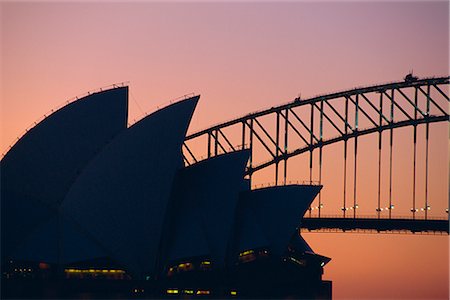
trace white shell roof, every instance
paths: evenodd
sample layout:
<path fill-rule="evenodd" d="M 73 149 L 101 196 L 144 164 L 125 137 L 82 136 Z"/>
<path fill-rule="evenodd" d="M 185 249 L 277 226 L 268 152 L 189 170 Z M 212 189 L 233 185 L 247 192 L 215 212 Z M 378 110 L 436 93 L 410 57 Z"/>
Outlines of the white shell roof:
<path fill-rule="evenodd" d="M 179 171 L 174 191 L 171 219 L 172 226 L 168 233 L 171 238 L 168 261 L 197 256 L 211 256 L 214 264 L 222 265 L 224 263 L 229 240 L 231 239 L 235 210 L 239 194 L 242 188 L 243 173 L 249 156 L 249 150 L 244 150 L 221 155 L 208 159 Z"/>
<path fill-rule="evenodd" d="M 295 234 L 297 229 L 300 224 L 304 214 L 320 190 L 322 186 L 304 185 L 288 185 L 254 190 L 242 193 L 240 201 L 248 202 L 243 207 L 251 210 L 254 214 L 256 221 L 267 239 L 270 247 L 271 253 L 277 256 L 283 255 L 287 248 L 293 234 Z M 255 239 L 255 248 L 259 245 Z M 257 231 L 254 236 L 257 236 Z"/>
<path fill-rule="evenodd" d="M 128 87 L 123 87 L 92 94 L 69 104 L 53 113 L 27 132 L 10 150 L 1 161 L 1 217 L 2 259 L 12 258 L 21 243 L 26 243 L 26 239 L 31 235 L 34 229 L 43 225 L 58 214 L 58 208 L 69 189 L 81 171 L 92 158 L 111 140 L 120 132 L 127 128 Z M 50 246 L 45 256 L 52 256 Z"/>
<path fill-rule="evenodd" d="M 134 275 L 149 275 L 154 272 L 165 214 L 175 174 L 180 165 L 181 157 L 181 148 L 185 135 L 199 96 L 196 96 L 171 105 L 144 118 L 119 135 L 99 153 L 84 170 L 72 187 L 62 205 L 63 212 L 69 215 L 107 250 L 111 257 L 123 265 Z"/>

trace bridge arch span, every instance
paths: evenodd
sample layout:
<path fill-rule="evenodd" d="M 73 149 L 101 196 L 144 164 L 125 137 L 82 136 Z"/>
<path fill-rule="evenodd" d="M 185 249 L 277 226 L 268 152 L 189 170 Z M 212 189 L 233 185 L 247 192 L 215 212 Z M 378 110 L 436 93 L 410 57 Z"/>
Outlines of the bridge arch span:
<path fill-rule="evenodd" d="M 412 128 L 414 156 L 413 190 L 416 191 L 417 144 L 425 149 L 426 155 L 420 163 L 425 165 L 426 172 L 425 202 L 419 204 L 413 191 L 411 201 L 411 218 L 422 217 L 427 218 L 430 207 L 428 196 L 428 153 L 431 124 L 448 122 L 449 86 L 449 76 L 408 81 L 403 81 L 358 88 L 305 99 L 297 98 L 286 104 L 259 111 L 216 125 L 187 136 L 183 147 L 185 163 L 190 164 L 209 157 L 243 148 L 250 148 L 252 154 L 245 173 L 249 179 L 263 170 L 274 169 L 273 179 L 276 185 L 287 184 L 288 163 L 293 157 L 309 154 L 310 182 L 317 181 L 321 184 L 322 162 L 322 148 L 339 143 L 344 145 L 344 193 L 342 205 L 339 209 L 344 217 L 355 216 L 358 206 L 356 194 L 356 181 L 358 146 L 358 137 L 371 136 L 378 138 L 378 203 L 376 209 L 376 217 L 384 216 L 383 208 L 387 209 L 389 218 L 393 207 L 392 194 L 389 195 L 388 207 L 383 207 L 380 194 L 381 176 L 381 149 L 390 149 L 390 167 L 389 190 L 392 190 L 392 146 L 394 142 L 394 130 L 407 127 Z M 350 193 L 345 191 L 347 177 L 353 180 L 353 201 L 348 200 Z M 347 170 L 347 152 L 353 153 L 354 170 Z M 319 194 L 319 202 L 317 206 L 319 217 L 323 201 Z M 313 164 L 318 165 L 318 171 L 313 178 Z M 418 134 L 418 127 L 425 128 L 425 133 Z M 386 143 L 385 138 L 389 138 L 390 142 Z"/>

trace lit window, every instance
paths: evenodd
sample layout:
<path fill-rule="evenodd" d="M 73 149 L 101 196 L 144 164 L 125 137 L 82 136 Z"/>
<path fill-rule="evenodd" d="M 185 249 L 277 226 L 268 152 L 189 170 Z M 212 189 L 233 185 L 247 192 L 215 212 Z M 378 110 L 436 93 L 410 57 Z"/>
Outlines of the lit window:
<path fill-rule="evenodd" d="M 189 271 L 193 269 L 194 267 L 192 263 L 182 263 L 178 265 L 178 270 L 181 271 Z"/>
<path fill-rule="evenodd" d="M 209 261 L 202 261 L 200 264 L 200 269 L 203 270 L 210 270 L 211 268 L 211 262 Z"/>
<path fill-rule="evenodd" d="M 250 262 L 255 260 L 256 258 L 256 256 L 253 250 L 246 250 L 248 251 L 241 252 L 239 255 L 239 262 L 244 263 Z"/>
<path fill-rule="evenodd" d="M 289 260 L 299 265 L 304 266 L 306 265 L 306 261 L 302 259 L 300 260 L 299 260 L 293 257 L 288 257 Z"/>
<path fill-rule="evenodd" d="M 64 271 L 66 275 L 66 278 L 96 278 L 117 279 L 126 279 L 127 277 L 124 270 L 112 269 L 75 269 L 69 268 L 71 269 L 65 269 Z"/>
<path fill-rule="evenodd" d="M 238 255 L 241 256 L 245 256 L 251 254 L 255 253 L 254 252 L 253 250 L 248 250 L 243 252 L 242 252 Z"/>

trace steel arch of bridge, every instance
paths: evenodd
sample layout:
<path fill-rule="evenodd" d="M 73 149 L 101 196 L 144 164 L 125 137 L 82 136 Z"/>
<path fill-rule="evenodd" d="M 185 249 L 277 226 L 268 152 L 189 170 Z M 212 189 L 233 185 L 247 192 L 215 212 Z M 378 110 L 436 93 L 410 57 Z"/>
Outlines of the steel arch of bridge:
<path fill-rule="evenodd" d="M 292 157 L 309 152 L 310 182 L 313 182 L 313 151 L 319 149 L 319 169 L 318 180 L 321 184 L 322 160 L 322 147 L 339 142 L 344 142 L 344 199 L 342 209 L 344 219 L 348 210 L 345 193 L 347 166 L 348 140 L 353 139 L 355 160 L 354 167 L 354 196 L 352 209 L 355 217 L 357 208 L 356 195 L 356 181 L 358 137 L 365 135 L 378 133 L 379 165 L 378 188 L 378 204 L 377 213 L 380 218 L 380 188 L 382 132 L 387 130 L 390 134 L 390 161 L 389 216 L 391 216 L 392 160 L 393 129 L 412 125 L 414 129 L 414 190 L 415 188 L 415 176 L 417 129 L 419 125 L 424 124 L 426 132 L 426 180 L 428 180 L 428 154 L 429 124 L 437 122 L 449 122 L 447 109 L 449 100 L 448 90 L 450 77 L 442 77 L 398 82 L 360 88 L 304 99 L 297 98 L 293 101 L 279 106 L 249 114 L 233 120 L 219 124 L 187 136 L 183 148 L 185 163 L 189 165 L 200 160 L 188 144 L 206 138 L 206 157 L 209 158 L 216 155 L 248 147 L 252 153 L 245 174 L 251 179 L 254 173 L 271 166 L 275 165 L 275 185 L 286 184 L 288 161 Z M 255 162 L 254 153 L 256 142 L 269 158 L 264 161 Z M 269 118 L 276 133 L 271 132 L 263 121 Z M 414 219 L 418 209 L 414 198 L 411 212 Z M 295 137 L 300 142 L 292 147 L 290 140 Z M 425 208 L 425 218 L 427 218 L 428 203 L 426 199 Z M 283 173 L 280 177 L 279 165 L 283 163 Z M 320 218 L 321 200 L 319 195 L 319 216 Z M 234 128 L 234 133 L 226 133 L 230 128 Z M 233 136 L 236 137 L 236 131 L 239 137 L 233 141 Z M 333 132 L 332 136 L 326 132 Z"/>

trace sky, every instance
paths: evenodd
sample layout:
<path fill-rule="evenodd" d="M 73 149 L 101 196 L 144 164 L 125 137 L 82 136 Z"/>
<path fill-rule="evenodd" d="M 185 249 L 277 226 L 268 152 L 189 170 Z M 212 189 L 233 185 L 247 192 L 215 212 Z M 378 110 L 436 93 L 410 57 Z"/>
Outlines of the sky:
<path fill-rule="evenodd" d="M 292 100 L 300 94 L 304 98 L 360 86 L 401 80 L 411 70 L 420 77 L 449 76 L 449 6 L 447 1 L 399 2 L 342 2 L 338 1 L 313 3 L 308 1 L 268 2 L 172 2 L 168 3 L 152 2 L 14 2 L 2 1 L 1 6 L 1 132 L 0 149 L 3 154 L 33 122 L 73 97 L 113 83 L 128 82 L 130 89 L 130 121 L 141 118 L 144 112 L 152 112 L 176 98 L 192 92 L 202 94 L 189 131 L 194 132 L 217 123 Z M 448 236 L 336 233 L 309 233 L 304 236 L 316 252 L 333 258 L 326 268 L 324 277 L 333 281 L 333 292 L 336 299 L 363 298 L 403 298 L 448 299 Z M 448 165 L 441 163 L 448 160 L 448 126 L 437 126 L 431 146 L 434 158 L 429 175 L 440 184 L 430 192 L 438 199 L 440 208 L 448 207 Z M 272 181 L 272 178 L 261 178 L 262 182 Z"/>

